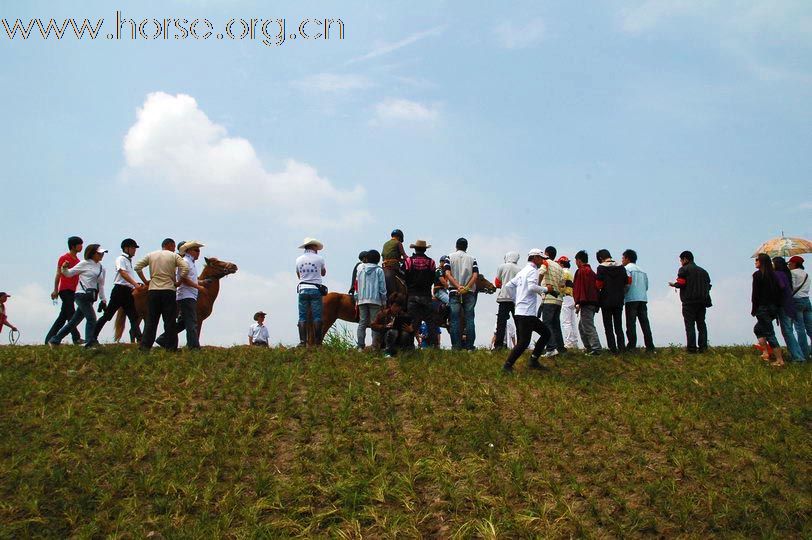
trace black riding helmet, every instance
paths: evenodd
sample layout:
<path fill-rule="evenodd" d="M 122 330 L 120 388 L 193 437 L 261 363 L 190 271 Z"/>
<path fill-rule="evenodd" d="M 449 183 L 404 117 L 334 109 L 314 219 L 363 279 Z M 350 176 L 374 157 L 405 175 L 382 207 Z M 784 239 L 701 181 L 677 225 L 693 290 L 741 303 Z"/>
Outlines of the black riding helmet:
<path fill-rule="evenodd" d="M 121 243 L 121 249 L 123 250 L 126 248 L 130 247 L 139 248 L 139 247 L 135 240 L 131 238 L 125 238 Z"/>
<path fill-rule="evenodd" d="M 391 234 L 390 236 L 397 238 L 400 242 L 404 242 L 404 236 L 403 232 L 399 229 L 394 229 Z"/>

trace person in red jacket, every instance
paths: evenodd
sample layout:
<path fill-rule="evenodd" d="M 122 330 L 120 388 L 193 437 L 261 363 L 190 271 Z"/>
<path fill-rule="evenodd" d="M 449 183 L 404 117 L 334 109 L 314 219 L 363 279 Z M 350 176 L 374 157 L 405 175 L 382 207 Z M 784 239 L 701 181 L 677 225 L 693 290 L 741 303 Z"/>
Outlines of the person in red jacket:
<path fill-rule="evenodd" d="M 594 319 L 598 309 L 599 294 L 596 284 L 596 276 L 588 262 L 588 254 L 583 249 L 575 255 L 576 269 L 573 285 L 573 295 L 576 313 L 580 316 L 578 328 L 586 353 L 595 356 L 600 354 L 601 346 L 598 334 L 594 323 Z"/>

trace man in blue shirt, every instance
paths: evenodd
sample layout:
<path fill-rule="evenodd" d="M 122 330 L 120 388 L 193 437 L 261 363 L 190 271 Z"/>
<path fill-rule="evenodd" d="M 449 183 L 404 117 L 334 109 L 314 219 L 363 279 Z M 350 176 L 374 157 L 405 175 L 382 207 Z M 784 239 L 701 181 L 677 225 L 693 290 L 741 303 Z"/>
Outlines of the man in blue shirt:
<path fill-rule="evenodd" d="M 633 249 L 628 249 L 622 253 L 622 263 L 630 277 L 631 282 L 625 294 L 625 307 L 627 343 L 627 349 L 634 350 L 637 344 L 636 325 L 636 320 L 639 320 L 643 335 L 646 351 L 651 352 L 655 351 L 647 310 L 647 300 L 648 280 L 647 275 L 637 264 L 637 254 Z"/>

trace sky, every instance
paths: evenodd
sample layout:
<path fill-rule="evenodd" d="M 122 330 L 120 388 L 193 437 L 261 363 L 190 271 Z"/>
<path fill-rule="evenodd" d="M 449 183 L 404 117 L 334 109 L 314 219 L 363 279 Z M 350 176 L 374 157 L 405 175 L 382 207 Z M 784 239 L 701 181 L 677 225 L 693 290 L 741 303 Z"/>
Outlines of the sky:
<path fill-rule="evenodd" d="M 172 0 L 125 2 L 6 2 L 0 17 L 0 104 L 7 128 L 0 132 L 4 254 L 0 261 L 0 289 L 12 293 L 6 308 L 26 344 L 40 342 L 60 309 L 49 300 L 56 263 L 70 234 L 111 249 L 103 263 L 111 274 L 121 239 L 135 237 L 141 255 L 158 248 L 163 237 L 203 241 L 203 254 L 237 263 L 240 272 L 223 280 L 213 315 L 203 324 L 203 345 L 243 344 L 255 310 L 265 310 L 272 341 L 290 344 L 297 340 L 294 261 L 304 236 L 323 240 L 329 289 L 345 292 L 358 251 L 381 247 L 394 227 L 404 230 L 407 245 L 417 239 L 429 240 L 433 258 L 452 251 L 457 237 L 465 237 L 484 274 L 492 279 L 506 252 L 555 245 L 561 255 L 608 248 L 618 260 L 623 249 L 634 248 L 650 280 L 649 309 L 656 344 L 685 343 L 679 299 L 666 283 L 675 277 L 679 253 L 688 248 L 712 275 L 714 306 L 707 314 L 712 345 L 753 342 L 749 303 L 753 251 L 765 240 L 782 234 L 811 238 L 812 194 L 812 4 L 804 0 L 652 0 L 565 2 L 346 1 L 341 3 L 309 1 Z M 77 40 L 69 28 L 63 38 L 7 37 L 16 19 L 28 20 L 104 19 L 98 38 Z M 495 298 L 480 294 L 477 310 L 478 346 L 488 345 L 496 316 Z M 195 18 L 212 22 L 209 39 L 183 38 L 171 20 L 164 35 L 151 20 L 177 19 L 186 30 Z M 116 12 L 143 25 L 145 35 L 115 37 Z M 231 34 L 243 34 L 241 20 L 257 19 L 254 37 L 217 39 L 232 18 Z M 326 39 L 315 37 L 324 18 L 343 21 L 343 39 L 334 22 Z M 278 19 L 284 19 L 287 38 L 277 45 Z M 111 341 L 111 325 L 100 338 Z M 208 30 L 198 22 L 198 38 Z"/>

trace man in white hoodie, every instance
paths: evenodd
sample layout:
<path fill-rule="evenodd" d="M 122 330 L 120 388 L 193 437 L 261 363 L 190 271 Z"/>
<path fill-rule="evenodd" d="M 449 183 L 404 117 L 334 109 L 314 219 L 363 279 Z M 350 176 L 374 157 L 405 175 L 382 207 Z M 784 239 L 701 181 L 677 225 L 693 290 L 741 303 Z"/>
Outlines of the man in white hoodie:
<path fill-rule="evenodd" d="M 496 326 L 494 341 L 494 350 L 502 349 L 506 347 L 505 338 L 507 323 L 508 319 L 515 313 L 515 303 L 505 286 L 519 273 L 520 269 L 517 263 L 519 259 L 519 253 L 515 251 L 510 251 L 504 255 L 504 263 L 497 268 L 496 276 L 494 280 L 494 284 L 500 291 L 496 299 L 498 307 Z"/>

